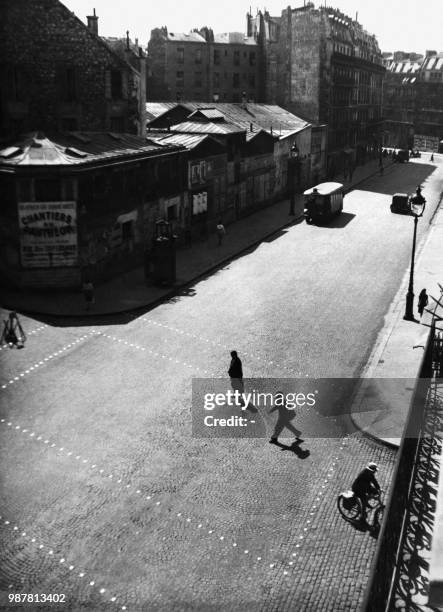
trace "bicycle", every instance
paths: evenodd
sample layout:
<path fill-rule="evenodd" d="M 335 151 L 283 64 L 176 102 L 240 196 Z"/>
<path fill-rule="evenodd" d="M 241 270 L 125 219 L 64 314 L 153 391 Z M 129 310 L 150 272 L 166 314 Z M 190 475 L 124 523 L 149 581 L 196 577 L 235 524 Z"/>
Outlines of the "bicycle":
<path fill-rule="evenodd" d="M 345 520 L 355 523 L 360 522 L 366 517 L 369 512 L 373 512 L 372 529 L 378 529 L 381 524 L 385 507 L 383 499 L 384 490 L 375 491 L 368 496 L 367 501 L 366 512 L 364 513 L 361 499 L 350 489 L 339 494 L 337 500 L 338 510 Z"/>

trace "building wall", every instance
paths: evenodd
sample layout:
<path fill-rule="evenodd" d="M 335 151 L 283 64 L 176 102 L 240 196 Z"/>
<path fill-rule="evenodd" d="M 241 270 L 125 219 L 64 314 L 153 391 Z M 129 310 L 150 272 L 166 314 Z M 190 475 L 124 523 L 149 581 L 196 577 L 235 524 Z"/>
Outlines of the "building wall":
<path fill-rule="evenodd" d="M 388 68 L 384 85 L 383 110 L 385 121 L 385 145 L 404 148 L 418 148 L 423 150 L 436 151 L 438 147 L 438 142 L 443 139 L 443 54 L 428 51 L 426 57 L 419 63 L 408 60 L 391 62 Z M 398 58 L 398 53 L 393 55 Z M 408 54 L 414 56 L 418 54 Z"/>
<path fill-rule="evenodd" d="M 262 18 L 266 32 L 260 39 L 264 48 L 267 84 L 265 101 L 275 103 L 313 122 L 328 124 L 328 155 L 341 155 L 344 149 L 353 148 L 357 162 L 361 152 L 372 146 L 373 140 L 379 141 L 382 129 L 381 98 L 383 74 L 382 57 L 375 38 L 364 31 L 360 24 L 332 8 L 321 7 L 316 10 L 311 2 L 302 8 L 283 10 L 279 20 L 266 14 Z M 272 36 L 267 26 L 272 25 Z"/>
<path fill-rule="evenodd" d="M 214 101 L 214 95 L 218 96 L 219 102 L 241 102 L 243 91 L 247 98 L 255 101 L 259 99 L 260 83 L 260 58 L 258 45 L 231 42 L 224 43 L 209 41 L 201 42 L 181 40 L 171 40 L 165 28 L 152 30 L 148 47 L 149 83 L 148 100 L 175 101 L 179 100 L 206 101 Z"/>
<path fill-rule="evenodd" d="M 155 221 L 166 218 L 169 206 L 175 206 L 177 219 L 181 219 L 187 198 L 187 151 L 166 153 L 162 150 L 161 155 L 142 160 L 137 158 L 122 165 L 115 164 L 98 168 L 83 168 L 81 172 L 58 167 L 34 168 L 21 168 L 14 174 L 0 174 L 0 184 L 8 191 L 7 204 L 0 213 L 0 273 L 15 285 L 46 287 L 74 287 L 79 285 L 82 271 L 86 270 L 96 281 L 105 280 L 142 263 L 144 250 L 152 243 Z M 42 239 L 35 249 L 35 263 L 29 256 L 25 262 L 20 216 L 25 208 L 43 210 L 49 207 L 62 212 L 66 204 L 71 215 L 76 248 L 75 256 L 63 262 L 57 254 L 52 239 Z M 58 198 L 38 196 L 38 180 L 60 184 Z"/>
<path fill-rule="evenodd" d="M 209 77 L 208 64 L 208 49 L 206 43 L 182 42 L 177 42 L 167 41 L 166 46 L 166 66 L 165 79 L 170 90 L 171 100 L 203 100 L 207 99 L 208 93 L 208 81 Z"/>
<path fill-rule="evenodd" d="M 141 74 L 133 69 L 113 52 L 62 4 L 57 0 L 4 0 L 0 27 L 1 133 L 7 136 L 34 129 L 71 131 L 76 130 L 111 130 L 117 132 L 144 133 L 144 121 L 140 114 L 144 107 L 143 90 L 144 86 Z"/>

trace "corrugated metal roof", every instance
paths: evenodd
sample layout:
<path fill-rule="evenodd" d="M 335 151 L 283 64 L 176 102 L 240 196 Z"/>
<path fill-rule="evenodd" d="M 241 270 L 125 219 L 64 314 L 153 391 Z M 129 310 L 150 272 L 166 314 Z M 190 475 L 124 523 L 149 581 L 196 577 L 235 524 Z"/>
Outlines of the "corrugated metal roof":
<path fill-rule="evenodd" d="M 147 119 L 151 120 L 161 115 L 168 110 L 173 109 L 180 104 L 176 102 L 146 102 L 146 111 Z"/>
<path fill-rule="evenodd" d="M 189 117 L 190 118 L 197 114 L 201 114 L 202 115 L 208 119 L 223 119 L 226 117 L 220 111 L 214 108 L 200 108 L 190 114 Z"/>
<path fill-rule="evenodd" d="M 36 165 L 41 166 L 76 165 L 100 161 L 144 153 L 154 154 L 156 152 L 163 152 L 161 147 L 152 143 L 148 144 L 145 138 L 127 134 L 95 133 L 70 133 L 56 134 L 49 137 L 38 132 L 27 135 L 0 151 L 0 163 L 17 166 Z M 11 155 L 11 147 L 17 148 L 16 153 Z"/>
<path fill-rule="evenodd" d="M 216 134 L 223 135 L 233 133 L 239 133 L 245 131 L 242 127 L 228 123 L 206 123 L 187 121 L 171 126 L 171 131 L 201 134 Z"/>
<path fill-rule="evenodd" d="M 147 112 L 158 116 L 179 105 L 187 109 L 191 112 L 200 109 L 214 109 L 220 112 L 226 119 L 226 121 L 234 124 L 250 132 L 251 122 L 254 132 L 263 129 L 270 132 L 272 128 L 273 136 L 284 137 L 299 131 L 307 127 L 309 123 L 303 119 L 284 109 L 276 105 L 249 103 L 245 105 L 241 103 L 224 103 L 216 102 L 212 103 L 196 102 L 186 102 L 178 103 L 163 102 L 159 103 L 147 103 Z"/>
<path fill-rule="evenodd" d="M 181 133 L 172 134 L 168 134 L 162 133 L 161 138 L 158 134 L 155 139 L 159 144 L 164 145 L 170 145 L 183 146 L 189 149 L 193 149 L 209 137 L 206 135 L 200 135 Z"/>

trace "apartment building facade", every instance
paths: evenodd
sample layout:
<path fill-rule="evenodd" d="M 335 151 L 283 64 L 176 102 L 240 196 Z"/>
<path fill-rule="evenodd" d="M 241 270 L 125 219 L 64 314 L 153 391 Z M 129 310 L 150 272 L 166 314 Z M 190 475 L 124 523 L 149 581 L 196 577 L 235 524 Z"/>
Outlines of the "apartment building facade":
<path fill-rule="evenodd" d="M 240 102 L 243 97 L 254 101 L 258 100 L 261 83 L 260 77 L 259 47 L 254 38 L 235 32 L 216 34 L 209 28 L 191 31 L 190 34 L 170 32 L 164 27 L 152 30 L 148 48 L 148 101 L 181 101 L 189 100 L 208 102 Z"/>

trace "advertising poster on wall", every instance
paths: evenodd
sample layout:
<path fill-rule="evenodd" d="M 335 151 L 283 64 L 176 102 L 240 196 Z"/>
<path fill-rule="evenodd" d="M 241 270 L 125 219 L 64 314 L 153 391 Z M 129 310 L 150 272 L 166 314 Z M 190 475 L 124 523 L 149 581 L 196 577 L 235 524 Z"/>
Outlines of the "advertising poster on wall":
<path fill-rule="evenodd" d="M 76 201 L 67 202 L 35 202 L 19 203 L 18 208 L 20 239 L 21 260 L 23 268 L 52 267 L 64 267 L 77 265 L 78 261 Z"/>

